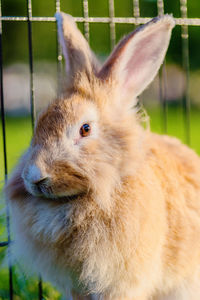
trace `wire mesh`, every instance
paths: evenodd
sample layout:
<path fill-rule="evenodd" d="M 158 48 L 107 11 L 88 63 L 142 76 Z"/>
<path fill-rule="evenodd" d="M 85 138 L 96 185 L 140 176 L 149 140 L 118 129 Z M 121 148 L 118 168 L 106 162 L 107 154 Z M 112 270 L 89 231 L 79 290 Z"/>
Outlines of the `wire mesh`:
<path fill-rule="evenodd" d="M 7 157 L 6 136 L 6 130 L 4 102 L 3 81 L 3 56 L 2 35 L 2 30 L 3 32 L 2 22 L 0 18 L 0 69 L 0 94 L 1 100 L 0 98 L 1 108 L 1 117 L 2 127 L 3 147 L 4 168 L 4 175 L 5 183 L 7 180 L 8 171 L 7 162 Z M 7 240 L 6 242 L 2 242 L 0 243 L 0 247 L 3 247 L 7 246 L 8 248 L 8 259 L 9 279 L 9 296 L 10 300 L 14 299 L 13 298 L 13 280 L 12 271 L 11 260 L 10 243 L 11 239 L 10 230 L 10 217 L 8 204 L 6 202 L 6 220 L 7 236 Z M 1 0 L 0 2 L 0 16 L 1 18 L 2 13 L 1 4 Z"/>
<path fill-rule="evenodd" d="M 30 99 L 31 115 L 32 127 L 32 131 L 34 130 L 35 120 L 35 100 L 34 83 L 33 78 L 34 74 L 33 69 L 33 55 L 32 36 L 32 26 L 31 22 L 32 14 L 32 2 L 31 0 L 27 0 L 27 15 L 28 19 L 27 20 L 28 28 L 28 32 L 29 58 L 30 79 Z"/>
<path fill-rule="evenodd" d="M 57 95 L 59 99 L 61 96 L 62 90 L 62 86 L 61 82 L 62 82 L 61 78 L 62 74 L 62 51 L 61 46 L 59 42 L 59 38 L 57 34 L 57 41 L 56 39 L 57 45 L 56 43 L 57 47 Z M 60 12 L 60 0 L 56 0 L 56 12 Z"/>
<path fill-rule="evenodd" d="M 55 17 L 37 16 L 32 15 L 32 0 L 27 0 L 27 16 L 2 16 L 1 11 L 1 0 L 0 1 L 0 93 L 2 133 L 3 145 L 4 173 L 5 181 L 6 181 L 8 172 L 7 163 L 6 130 L 4 100 L 3 81 L 3 61 L 2 50 L 3 52 L 2 40 L 3 22 L 27 22 L 28 30 L 29 65 L 30 81 L 30 98 L 31 116 L 32 128 L 34 128 L 35 120 L 35 101 L 34 78 L 33 44 L 32 39 L 32 22 L 56 22 Z M 133 0 L 132 4 L 133 8 L 133 17 L 115 17 L 115 5 L 114 0 L 108 0 L 109 13 L 109 17 L 95 17 L 89 16 L 89 7 L 88 0 L 82 0 L 83 16 L 81 17 L 75 17 L 75 21 L 82 23 L 84 23 L 84 30 L 85 36 L 88 41 L 90 40 L 90 23 L 108 23 L 110 27 L 110 40 L 111 48 L 113 48 L 116 42 L 116 35 L 115 24 L 133 24 L 135 25 L 147 23 L 152 18 L 148 17 L 141 17 L 139 0 Z M 188 26 L 200 26 L 200 18 L 187 18 L 187 0 L 180 0 L 180 7 L 181 17 L 175 19 L 176 24 L 181 26 L 182 50 L 182 63 L 186 78 L 186 85 L 183 103 L 184 118 L 186 142 L 190 144 L 190 110 L 189 87 L 189 44 Z M 163 127 L 163 131 L 167 132 L 167 109 L 165 95 L 167 86 L 166 81 L 166 70 L 165 63 L 160 72 L 159 78 L 160 100 L 162 107 Z M 60 79 L 62 72 L 62 55 L 60 46 L 57 39 L 57 54 L 58 92 L 59 96 L 61 92 Z M 0 247 L 4 247 L 9 246 L 10 240 L 10 229 L 9 212 L 7 206 L 7 233 L 8 237 L 7 241 L 0 242 Z M 10 299 L 13 299 L 13 286 L 12 275 L 11 260 L 9 257 L 9 295 Z M 157 0 L 157 11 L 158 15 L 164 15 L 164 0 Z M 38 292 L 38 299 L 43 299 L 42 292 L 42 279 L 39 277 Z M 59 12 L 61 9 L 61 0 L 55 0 L 55 12 Z"/>
<path fill-rule="evenodd" d="M 114 18 L 114 9 L 115 11 L 114 4 L 114 0 L 109 0 L 109 12 L 110 20 L 109 25 L 110 23 L 110 39 L 111 49 L 113 49 L 115 45 L 116 41 L 115 23 L 113 20 Z"/>
<path fill-rule="evenodd" d="M 86 40 L 89 42 L 90 35 L 89 28 L 89 22 L 87 21 L 89 16 L 89 13 L 88 0 L 83 0 L 83 7 L 84 23 L 84 32 Z"/>
<path fill-rule="evenodd" d="M 166 93 L 166 63 L 165 60 L 159 71 L 159 94 L 161 109 L 162 107 L 161 113 L 162 127 L 162 131 L 165 133 L 167 133 L 167 112 Z M 164 14 L 164 1 L 162 0 L 157 0 L 157 7 L 158 15 L 161 16 Z"/>
<path fill-rule="evenodd" d="M 181 26 L 182 47 L 182 63 L 186 79 L 186 83 L 185 92 L 183 99 L 183 111 L 184 115 L 185 135 L 185 140 L 187 144 L 190 144 L 190 108 L 189 87 L 189 40 L 188 29 L 188 25 L 185 24 Z M 183 18 L 187 18 L 187 0 L 181 0 L 180 3 L 181 17 Z"/>
<path fill-rule="evenodd" d="M 124 24 L 144 24 L 151 20 L 153 18 L 151 17 L 113 17 L 112 20 L 113 23 Z M 90 15 L 87 19 L 83 17 L 74 17 L 75 22 L 86 23 L 84 22 L 93 23 L 106 23 L 110 24 L 112 18 L 108 17 L 90 17 Z M 200 26 L 200 18 L 174 18 L 176 25 L 196 26 Z M 25 22 L 28 20 L 28 17 L 22 16 L 2 16 L 0 17 L 1 21 L 16 21 Z M 56 21 L 55 17 L 36 17 L 32 16 L 29 20 L 33 22 L 54 22 Z"/>
<path fill-rule="evenodd" d="M 139 0 L 133 0 L 133 15 L 136 19 L 140 17 L 140 13 Z M 136 20 L 136 26 L 138 22 Z"/>

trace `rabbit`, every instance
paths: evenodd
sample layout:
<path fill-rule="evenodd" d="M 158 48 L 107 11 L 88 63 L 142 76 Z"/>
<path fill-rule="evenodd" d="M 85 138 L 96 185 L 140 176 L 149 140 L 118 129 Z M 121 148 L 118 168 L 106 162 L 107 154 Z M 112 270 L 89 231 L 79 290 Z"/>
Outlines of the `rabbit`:
<path fill-rule="evenodd" d="M 65 84 L 65 96 L 52 102 L 38 118 L 30 146 L 20 160 L 5 186 L 5 192 L 11 209 L 15 236 L 12 251 L 31 271 L 39 272 L 44 279 L 49 281 L 70 299 L 135 300 L 200 300 L 200 159 L 195 152 L 175 138 L 155 134 L 141 125 L 142 119 L 136 108 L 137 98 L 155 77 L 164 59 L 175 22 L 172 16 L 168 15 L 154 18 L 146 24 L 139 27 L 121 40 L 103 65 L 98 62 L 85 39 L 77 28 L 72 16 L 57 12 L 56 17 L 60 42 L 65 60 L 66 73 Z"/>

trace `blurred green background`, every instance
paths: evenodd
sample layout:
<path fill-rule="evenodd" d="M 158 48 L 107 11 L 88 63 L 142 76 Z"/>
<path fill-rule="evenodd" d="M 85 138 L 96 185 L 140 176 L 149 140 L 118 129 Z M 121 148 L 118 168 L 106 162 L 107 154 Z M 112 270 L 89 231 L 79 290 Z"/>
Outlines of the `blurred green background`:
<path fill-rule="evenodd" d="M 4 21 L 2 38 L 3 46 L 3 75 L 4 97 L 6 112 L 6 131 L 8 170 L 10 171 L 30 142 L 32 132 L 30 116 L 30 78 L 28 62 L 29 58 L 28 45 L 28 27 L 26 22 L 8 22 Z M 175 27 L 166 60 L 167 83 L 165 96 L 166 100 L 166 128 L 164 124 L 165 116 L 159 101 L 159 81 L 157 77 L 153 84 L 141 95 L 140 99 L 144 104 L 150 116 L 152 130 L 161 133 L 167 133 L 178 137 L 186 143 L 186 126 L 183 107 L 183 101 L 186 89 L 186 77 L 182 65 L 183 58 L 182 53 L 181 26 Z M 52 22 L 32 22 L 32 28 L 35 98 L 38 112 L 56 96 L 57 84 L 57 49 L 56 24 Z M 189 93 L 191 101 L 190 122 L 190 145 L 200 154 L 200 62 L 200 26 L 190 26 L 189 31 L 190 86 Z M 102 61 L 111 52 L 109 24 L 90 24 L 90 44 L 93 50 Z M 14 266 L 14 291 L 15 299 L 37 299 L 37 281 L 28 279 L 19 265 Z M 2 0 L 2 16 L 27 16 L 27 0 Z M 8 275 L 5 259 L 6 249 L 0 247 L 0 299 L 9 299 L 8 288 L 9 284 Z M 32 0 L 33 16 L 53 16 L 55 12 L 55 0 Z M 95 17 L 105 17 L 109 16 L 108 0 L 89 0 L 89 15 Z M 133 0 L 115 0 L 115 17 L 133 17 Z M 61 10 L 75 16 L 83 16 L 83 5 L 81 0 L 61 0 Z M 145 17 L 153 17 L 157 15 L 157 0 L 140 0 L 140 16 Z M 172 13 L 175 17 L 180 18 L 180 0 L 164 0 L 165 13 Z M 188 18 L 200 18 L 200 0 L 188 0 Z M 0 221 L 0 240 L 6 240 L 6 234 L 5 202 L 2 195 Z M 4 182 L 4 165 L 2 131 L 2 126 L 0 123 L 0 191 Z M 132 24 L 116 24 L 116 41 L 136 27 Z M 44 299 L 61 299 L 62 297 L 45 282 L 44 287 Z M 79 28 L 83 31 L 83 24 L 78 24 Z"/>

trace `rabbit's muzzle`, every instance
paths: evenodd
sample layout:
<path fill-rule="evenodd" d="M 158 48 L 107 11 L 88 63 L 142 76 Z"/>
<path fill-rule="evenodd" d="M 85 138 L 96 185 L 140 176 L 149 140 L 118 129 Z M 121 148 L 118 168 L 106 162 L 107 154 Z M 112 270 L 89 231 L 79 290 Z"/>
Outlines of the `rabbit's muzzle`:
<path fill-rule="evenodd" d="M 48 171 L 48 172 L 39 167 L 35 163 L 29 164 L 25 167 L 23 171 L 22 176 L 26 190 L 31 194 L 38 197 L 53 198 L 69 197 L 77 195 L 84 193 L 88 190 L 88 186 L 87 181 L 82 175 L 71 167 L 67 163 L 63 163 L 55 162 Z"/>
<path fill-rule="evenodd" d="M 23 171 L 22 176 L 25 186 L 28 192 L 35 196 L 43 196 L 50 197 L 52 193 L 51 185 L 49 177 L 42 174 L 42 172 L 39 167 L 35 164 L 31 164 L 27 166 L 26 166 Z"/>
<path fill-rule="evenodd" d="M 47 196 L 45 197 L 50 197 L 52 195 L 52 191 L 49 179 L 50 178 L 46 177 L 41 179 L 40 180 L 33 183 L 33 188 L 36 192 L 37 193 L 43 195 Z"/>

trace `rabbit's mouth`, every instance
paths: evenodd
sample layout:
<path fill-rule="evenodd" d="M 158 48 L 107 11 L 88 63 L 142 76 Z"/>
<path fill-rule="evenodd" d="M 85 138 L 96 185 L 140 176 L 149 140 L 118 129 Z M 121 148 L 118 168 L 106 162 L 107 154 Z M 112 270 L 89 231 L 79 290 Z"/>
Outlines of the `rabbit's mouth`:
<path fill-rule="evenodd" d="M 66 196 L 64 193 L 60 195 L 55 195 L 57 194 L 47 192 L 43 192 L 42 194 L 41 192 L 41 197 L 44 198 L 57 201 L 65 201 L 76 200 L 81 198 L 87 193 L 83 192 L 78 192 L 70 193 L 66 193 Z"/>
<path fill-rule="evenodd" d="M 66 196 L 62 196 L 51 198 L 53 197 L 49 198 L 52 200 L 52 199 L 56 201 L 62 202 L 66 202 L 73 201 L 83 198 L 86 194 L 87 193 L 79 193 L 75 194 Z"/>
<path fill-rule="evenodd" d="M 84 193 L 85 195 L 88 190 L 88 184 L 87 179 L 81 174 L 67 165 L 62 173 L 65 175 L 61 176 L 57 176 L 56 171 L 60 174 L 60 170 L 61 166 L 57 164 L 53 170 L 49 170 L 48 175 L 44 172 L 44 173 L 35 165 L 30 165 L 26 168 L 24 170 L 22 174 L 22 178 L 24 182 L 25 188 L 28 192 L 34 196 L 43 198 L 52 199 L 75 199 L 79 197 Z"/>
<path fill-rule="evenodd" d="M 44 198 L 57 201 L 66 201 L 75 200 L 82 197 L 86 194 L 86 191 L 81 190 L 77 189 L 78 190 L 72 189 L 68 190 L 61 193 L 55 193 L 52 187 L 47 185 L 48 184 L 32 185 L 28 184 L 30 185 L 25 184 L 26 188 L 30 194 L 37 197 Z"/>

